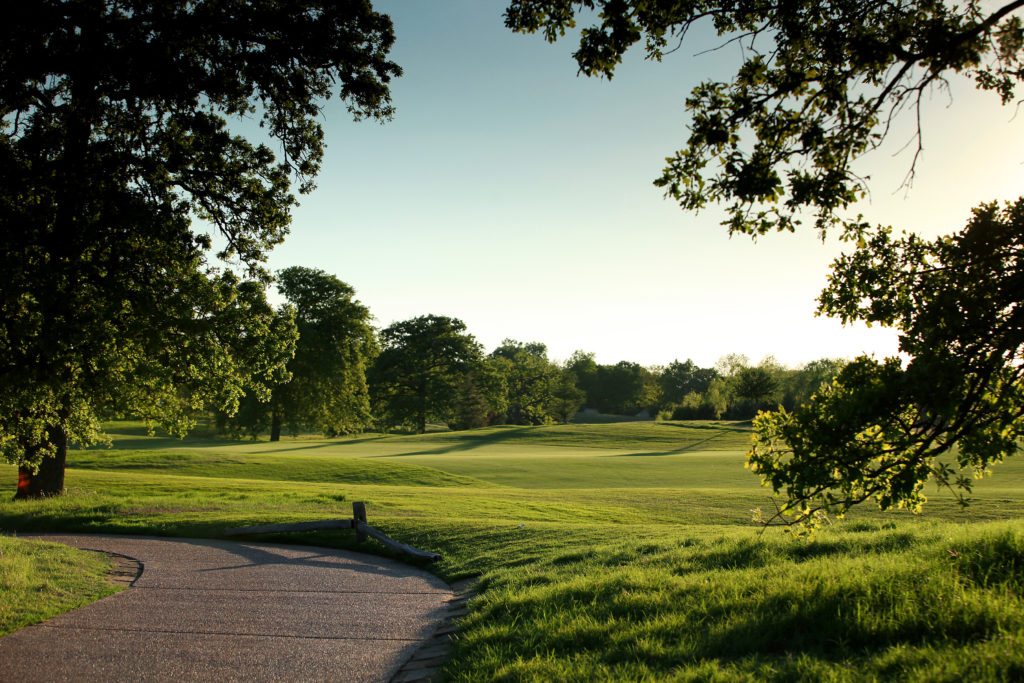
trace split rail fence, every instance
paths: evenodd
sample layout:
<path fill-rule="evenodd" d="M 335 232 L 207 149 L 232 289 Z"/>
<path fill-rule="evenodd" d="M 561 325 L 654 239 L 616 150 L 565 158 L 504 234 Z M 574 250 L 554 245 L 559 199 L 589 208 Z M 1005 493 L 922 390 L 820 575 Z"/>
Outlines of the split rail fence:
<path fill-rule="evenodd" d="M 394 540 L 367 523 L 365 504 L 361 502 L 353 502 L 353 517 L 349 519 L 340 519 L 241 527 L 226 530 L 223 535 L 240 535 L 347 529 L 355 530 L 357 542 L 364 542 L 368 536 L 373 538 L 395 552 L 415 558 L 436 561 L 441 559 L 440 554 L 420 550 Z"/>

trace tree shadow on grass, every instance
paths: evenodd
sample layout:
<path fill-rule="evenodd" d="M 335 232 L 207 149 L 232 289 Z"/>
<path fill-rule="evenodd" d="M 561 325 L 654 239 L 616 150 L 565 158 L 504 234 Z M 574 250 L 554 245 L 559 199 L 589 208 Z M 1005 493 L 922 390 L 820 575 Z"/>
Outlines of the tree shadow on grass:
<path fill-rule="evenodd" d="M 336 568 L 337 562 L 324 562 L 321 554 L 304 558 L 283 558 L 278 554 L 259 548 L 259 544 L 305 547 L 315 547 L 358 552 L 366 555 L 385 558 L 414 567 L 427 568 L 430 563 L 401 556 L 373 540 L 358 543 L 352 530 L 236 535 L 224 539 L 224 532 L 233 525 L 222 520 L 173 522 L 165 519 L 155 519 L 148 523 L 129 520 L 122 521 L 111 517 L 102 518 L 95 510 L 84 510 L 80 512 L 62 511 L 51 515 L 36 511 L 21 513 L 7 513 L 0 516 L 0 533 L 24 535 L 72 535 L 76 534 L 154 537 L 194 544 L 221 547 L 234 553 L 243 561 L 236 566 L 225 566 L 217 569 L 231 569 L 260 564 L 295 564 Z M 381 573 L 371 568 L 368 573 Z M 326 515 L 314 515 L 322 519 Z"/>
<path fill-rule="evenodd" d="M 96 451 L 117 450 L 171 450 L 184 447 L 204 447 L 237 443 L 242 442 L 208 439 L 210 438 L 188 437 L 183 439 L 167 436 L 155 436 L 151 437 L 127 438 L 114 438 L 111 446 L 100 444 L 84 447 L 77 445 L 70 445 L 70 450 Z"/>
<path fill-rule="evenodd" d="M 716 422 L 701 422 L 695 423 L 685 422 L 658 422 L 659 427 L 686 429 L 723 431 L 742 432 L 746 433 L 751 431 L 753 425 L 752 420 L 746 420 L 742 421 Z"/>
<path fill-rule="evenodd" d="M 628 457 L 659 456 L 676 455 L 694 451 L 707 444 L 721 437 L 721 434 L 715 434 L 704 439 L 686 445 L 678 448 L 664 451 L 645 451 L 630 453 L 612 454 L 606 457 Z"/>
<path fill-rule="evenodd" d="M 436 448 L 428 448 L 420 450 L 373 456 L 371 457 L 397 457 L 427 455 L 442 455 L 473 450 L 488 446 L 522 439 L 525 432 L 534 428 L 529 426 L 512 426 L 501 429 L 478 434 L 464 433 L 460 434 L 457 441 L 447 441 Z"/>

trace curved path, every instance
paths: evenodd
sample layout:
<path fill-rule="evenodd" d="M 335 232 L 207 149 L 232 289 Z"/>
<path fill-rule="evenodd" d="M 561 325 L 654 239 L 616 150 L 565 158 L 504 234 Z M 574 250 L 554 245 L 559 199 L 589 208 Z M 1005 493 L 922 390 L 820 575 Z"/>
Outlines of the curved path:
<path fill-rule="evenodd" d="M 33 537 L 134 558 L 142 571 L 120 593 L 0 638 L 0 680 L 24 681 L 87 680 L 276 680 L 387 681 L 444 619 L 452 592 L 442 580 L 426 572 L 382 558 L 334 549 L 211 540 L 89 535 L 47 535 Z"/>

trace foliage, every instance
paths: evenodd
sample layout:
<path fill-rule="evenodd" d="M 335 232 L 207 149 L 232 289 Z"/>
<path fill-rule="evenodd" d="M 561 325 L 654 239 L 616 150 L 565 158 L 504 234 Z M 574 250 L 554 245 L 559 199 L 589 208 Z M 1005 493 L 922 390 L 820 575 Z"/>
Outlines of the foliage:
<path fill-rule="evenodd" d="M 1024 73 L 1024 2 L 917 0 L 895 3 L 870 0 L 723 3 L 701 2 L 654 3 L 643 0 L 512 0 L 505 23 L 515 31 L 542 32 L 549 41 L 563 35 L 578 13 L 593 9 L 595 25 L 583 30 L 576 58 L 582 72 L 610 77 L 628 47 L 642 41 L 650 58 L 661 59 L 671 42 L 682 44 L 689 29 L 708 21 L 724 40 L 740 44 L 743 61 L 729 83 L 706 81 L 694 88 L 688 101 L 690 137 L 655 182 L 686 209 L 699 210 L 711 202 L 727 203 L 729 231 L 757 235 L 773 230 L 793 230 L 809 212 L 822 237 L 835 225 L 856 251 L 836 261 L 828 288 L 822 294 L 820 311 L 847 321 L 863 320 L 897 327 L 908 362 L 862 358 L 843 369 L 832 388 L 820 392 L 805 406 L 758 419 L 759 438 L 749 462 L 776 491 L 786 490 L 787 500 L 773 518 L 811 522 L 815 511 L 843 510 L 871 497 L 884 506 L 921 507 L 923 483 L 930 477 L 955 491 L 970 491 L 969 469 L 978 473 L 1017 450 L 1024 399 L 1020 368 L 1022 364 L 1020 247 L 1009 233 L 1020 228 L 1018 203 L 1002 212 L 983 204 L 966 232 L 929 242 L 912 235 L 893 241 L 889 228 L 874 229 L 844 213 L 867 189 L 852 167 L 855 159 L 883 142 L 899 115 L 908 112 L 917 120 L 917 143 L 906 181 L 910 184 L 921 150 L 920 105 L 930 90 L 956 75 L 971 77 L 978 88 L 994 91 L 1005 105 L 1012 101 Z M 959 449 L 947 462 L 936 458 L 955 446 Z"/>
<path fill-rule="evenodd" d="M 603 413 L 622 415 L 634 415 L 645 409 L 656 414 L 660 399 L 661 390 L 659 382 L 660 373 L 630 361 L 621 361 L 613 365 L 595 364 L 593 355 L 576 352 L 566 365 L 566 369 L 576 377 L 577 386 L 585 393 L 585 406 L 596 409 Z"/>
<path fill-rule="evenodd" d="M 713 377 L 702 392 L 691 391 L 678 402 L 668 404 L 666 411 L 674 419 L 752 419 L 759 409 L 773 409 L 778 405 L 790 410 L 809 401 L 822 384 L 828 384 L 846 364 L 846 360 L 823 358 L 793 369 L 782 366 L 770 355 L 752 367 L 745 356 L 729 353 L 716 363 L 717 370 L 708 368 L 706 372 Z M 666 375 L 674 370 L 671 364 L 666 370 Z M 666 378 L 662 375 L 662 385 L 666 385 Z M 670 384 L 674 377 L 667 380 Z"/>
<path fill-rule="evenodd" d="M 481 359 L 482 351 L 474 337 L 466 332 L 466 325 L 460 320 L 443 316 L 427 315 L 392 324 L 380 332 L 381 351 L 370 370 L 369 381 L 372 401 L 379 420 L 386 426 L 410 423 L 418 433 L 424 433 L 428 419 L 438 419 L 446 424 L 451 418 L 457 401 L 459 388 Z"/>
<path fill-rule="evenodd" d="M 701 394 L 707 391 L 712 380 L 719 376 L 714 368 L 700 368 L 692 360 L 688 359 L 682 363 L 676 360 L 669 364 L 662 372 L 659 378 L 663 400 L 669 403 L 681 403 L 688 394 L 693 393 Z"/>
<path fill-rule="evenodd" d="M 598 379 L 598 366 L 595 360 L 595 354 L 591 352 L 585 352 L 581 350 L 575 350 L 565 365 L 565 370 L 573 376 L 575 386 L 584 392 L 584 406 L 595 408 Z"/>
<path fill-rule="evenodd" d="M 1024 25 L 1014 13 L 1024 2 L 1011 1 L 993 10 L 979 0 L 957 3 L 923 0 L 899 3 L 855 0 L 729 3 L 692 0 L 668 3 L 639 0 L 512 0 L 506 12 L 506 26 L 520 32 L 540 32 L 551 42 L 575 25 L 576 15 L 586 11 L 595 24 L 583 30 L 575 58 L 582 73 L 610 78 L 628 48 L 642 41 L 648 58 L 658 60 L 683 45 L 689 31 L 712 28 L 727 42 L 739 42 L 743 61 L 730 82 L 706 81 L 695 87 L 685 104 L 691 116 L 686 147 L 672 156 L 657 183 L 686 210 L 699 210 L 714 202 L 727 202 L 729 231 L 759 235 L 774 229 L 793 230 L 803 213 L 814 212 L 816 227 L 822 232 L 840 222 L 839 213 L 866 193 L 865 182 L 854 173 L 852 161 L 881 142 L 896 117 L 917 108 L 932 86 L 944 84 L 951 73 L 972 77 L 979 88 L 995 91 L 1005 104 L 1014 100 L 1017 85 L 1024 75 Z"/>
<path fill-rule="evenodd" d="M 322 271 L 301 267 L 290 267 L 278 273 L 280 291 L 294 309 L 299 337 L 294 357 L 286 366 L 292 377 L 289 382 L 276 387 L 273 405 L 280 410 L 283 424 L 294 435 L 305 429 L 318 431 L 329 437 L 361 431 L 370 423 L 370 408 L 365 372 L 377 353 L 375 332 L 371 326 L 369 309 L 354 299 L 355 290 L 337 278 Z"/>
<path fill-rule="evenodd" d="M 515 425 L 526 424 L 542 425 L 551 418 L 555 391 L 559 390 L 561 375 L 560 369 L 548 359 L 546 346 L 541 343 L 523 343 L 508 338 L 490 354 L 491 366 L 502 375 L 506 389 L 506 423 Z M 563 381 L 560 389 L 564 398 L 578 397 L 573 387 L 567 387 Z M 569 408 L 562 405 L 562 421 L 566 423 L 575 410 L 566 418 L 565 413 Z"/>
<path fill-rule="evenodd" d="M 785 373 L 781 376 L 782 405 L 788 410 L 792 410 L 811 400 L 812 396 L 824 385 L 831 384 L 836 375 L 844 368 L 848 361 L 844 359 L 832 358 L 822 358 L 807 363 L 793 372 Z"/>
<path fill-rule="evenodd" d="M 322 102 L 338 94 L 355 118 L 391 116 L 388 82 L 401 71 L 386 57 L 393 40 L 391 22 L 364 3 L 306 2 L 300 12 L 293 3 L 185 1 L 65 2 L 46 0 L 11 7 L 0 29 L 0 256 L 6 270 L 0 285 L 0 444 L 5 458 L 34 467 L 68 439 L 85 444 L 99 438 L 98 417 L 114 410 L 133 410 L 180 433 L 190 426 L 194 409 L 212 403 L 229 412 L 247 388 L 263 396 L 290 354 L 290 335 L 275 335 L 275 317 L 264 298 L 266 253 L 288 233 L 294 179 L 300 192 L 310 191 L 323 155 Z M 229 131 L 228 121 L 255 116 L 280 152 Z M 215 256 L 233 265 L 222 271 L 210 264 L 211 237 L 191 231 L 196 216 L 211 224 L 225 245 Z"/>
<path fill-rule="evenodd" d="M 756 405 L 763 405 L 769 402 L 779 389 L 779 381 L 776 375 L 769 369 L 760 364 L 760 366 L 744 368 L 739 371 L 736 378 L 736 393 L 738 397 L 748 399 Z"/>
<path fill-rule="evenodd" d="M 294 356 L 287 363 L 288 376 L 273 386 L 270 398 L 259 397 L 250 392 L 242 399 L 235 417 L 220 411 L 216 415 L 221 430 L 235 438 L 247 433 L 254 438 L 270 429 L 271 440 L 278 440 L 282 426 L 294 435 L 307 430 L 334 436 L 361 431 L 370 424 L 370 406 L 365 374 L 377 351 L 375 330 L 371 327 L 369 310 L 354 298 L 355 290 L 347 284 L 321 270 L 296 266 L 287 268 L 278 273 L 278 289 L 288 302 L 278 313 L 281 318 L 294 319 L 298 335 Z"/>
<path fill-rule="evenodd" d="M 1024 270 L 1024 199 L 1001 208 L 993 203 L 978 209 L 964 231 L 928 242 L 912 234 L 895 240 L 889 229 L 879 229 L 866 237 L 857 251 L 836 261 L 830 287 L 821 295 L 821 310 L 844 319 L 891 325 L 900 330 L 900 349 L 910 360 L 857 358 L 807 404 L 794 411 L 761 415 L 756 422 L 758 435 L 749 463 L 776 492 L 784 491 L 789 501 L 771 519 L 810 520 L 817 511 L 842 513 L 855 504 L 873 497 L 882 508 L 903 507 L 917 511 L 925 500 L 923 485 L 930 478 L 955 492 L 962 502 L 972 488 L 972 478 L 986 473 L 991 465 L 1017 453 L 1024 433 Z M 956 446 L 955 454 L 940 458 Z"/>
<path fill-rule="evenodd" d="M 704 393 L 690 392 L 678 403 L 672 405 L 670 419 L 677 420 L 714 419 L 719 418 L 724 411 L 718 410 L 711 400 L 710 385 L 709 391 Z"/>
<path fill-rule="evenodd" d="M 506 379 L 504 372 L 504 359 L 488 358 L 477 364 L 465 375 L 456 391 L 457 396 L 452 416 L 448 424 L 449 428 L 455 430 L 474 429 L 503 421 L 508 405 L 508 395 Z"/>
<path fill-rule="evenodd" d="M 564 424 L 569 423 L 583 405 L 586 397 L 585 392 L 576 385 L 575 376 L 565 368 L 559 368 L 550 388 L 550 399 L 547 412 L 556 422 Z"/>

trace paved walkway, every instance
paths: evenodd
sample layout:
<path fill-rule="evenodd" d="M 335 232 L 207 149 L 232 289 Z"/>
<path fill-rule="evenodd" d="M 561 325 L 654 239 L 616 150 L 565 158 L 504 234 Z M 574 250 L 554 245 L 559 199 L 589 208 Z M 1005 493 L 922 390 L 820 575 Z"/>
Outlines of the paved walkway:
<path fill-rule="evenodd" d="M 37 538 L 134 558 L 141 566 L 128 562 L 130 587 L 120 593 L 0 638 L 0 681 L 182 680 L 253 681 L 285 680 L 388 681 L 443 619 L 452 594 L 445 582 L 425 572 L 383 558 L 332 549 L 210 540 L 88 535 L 54 536 Z M 141 571 L 132 581 L 131 570 L 138 567 Z"/>

